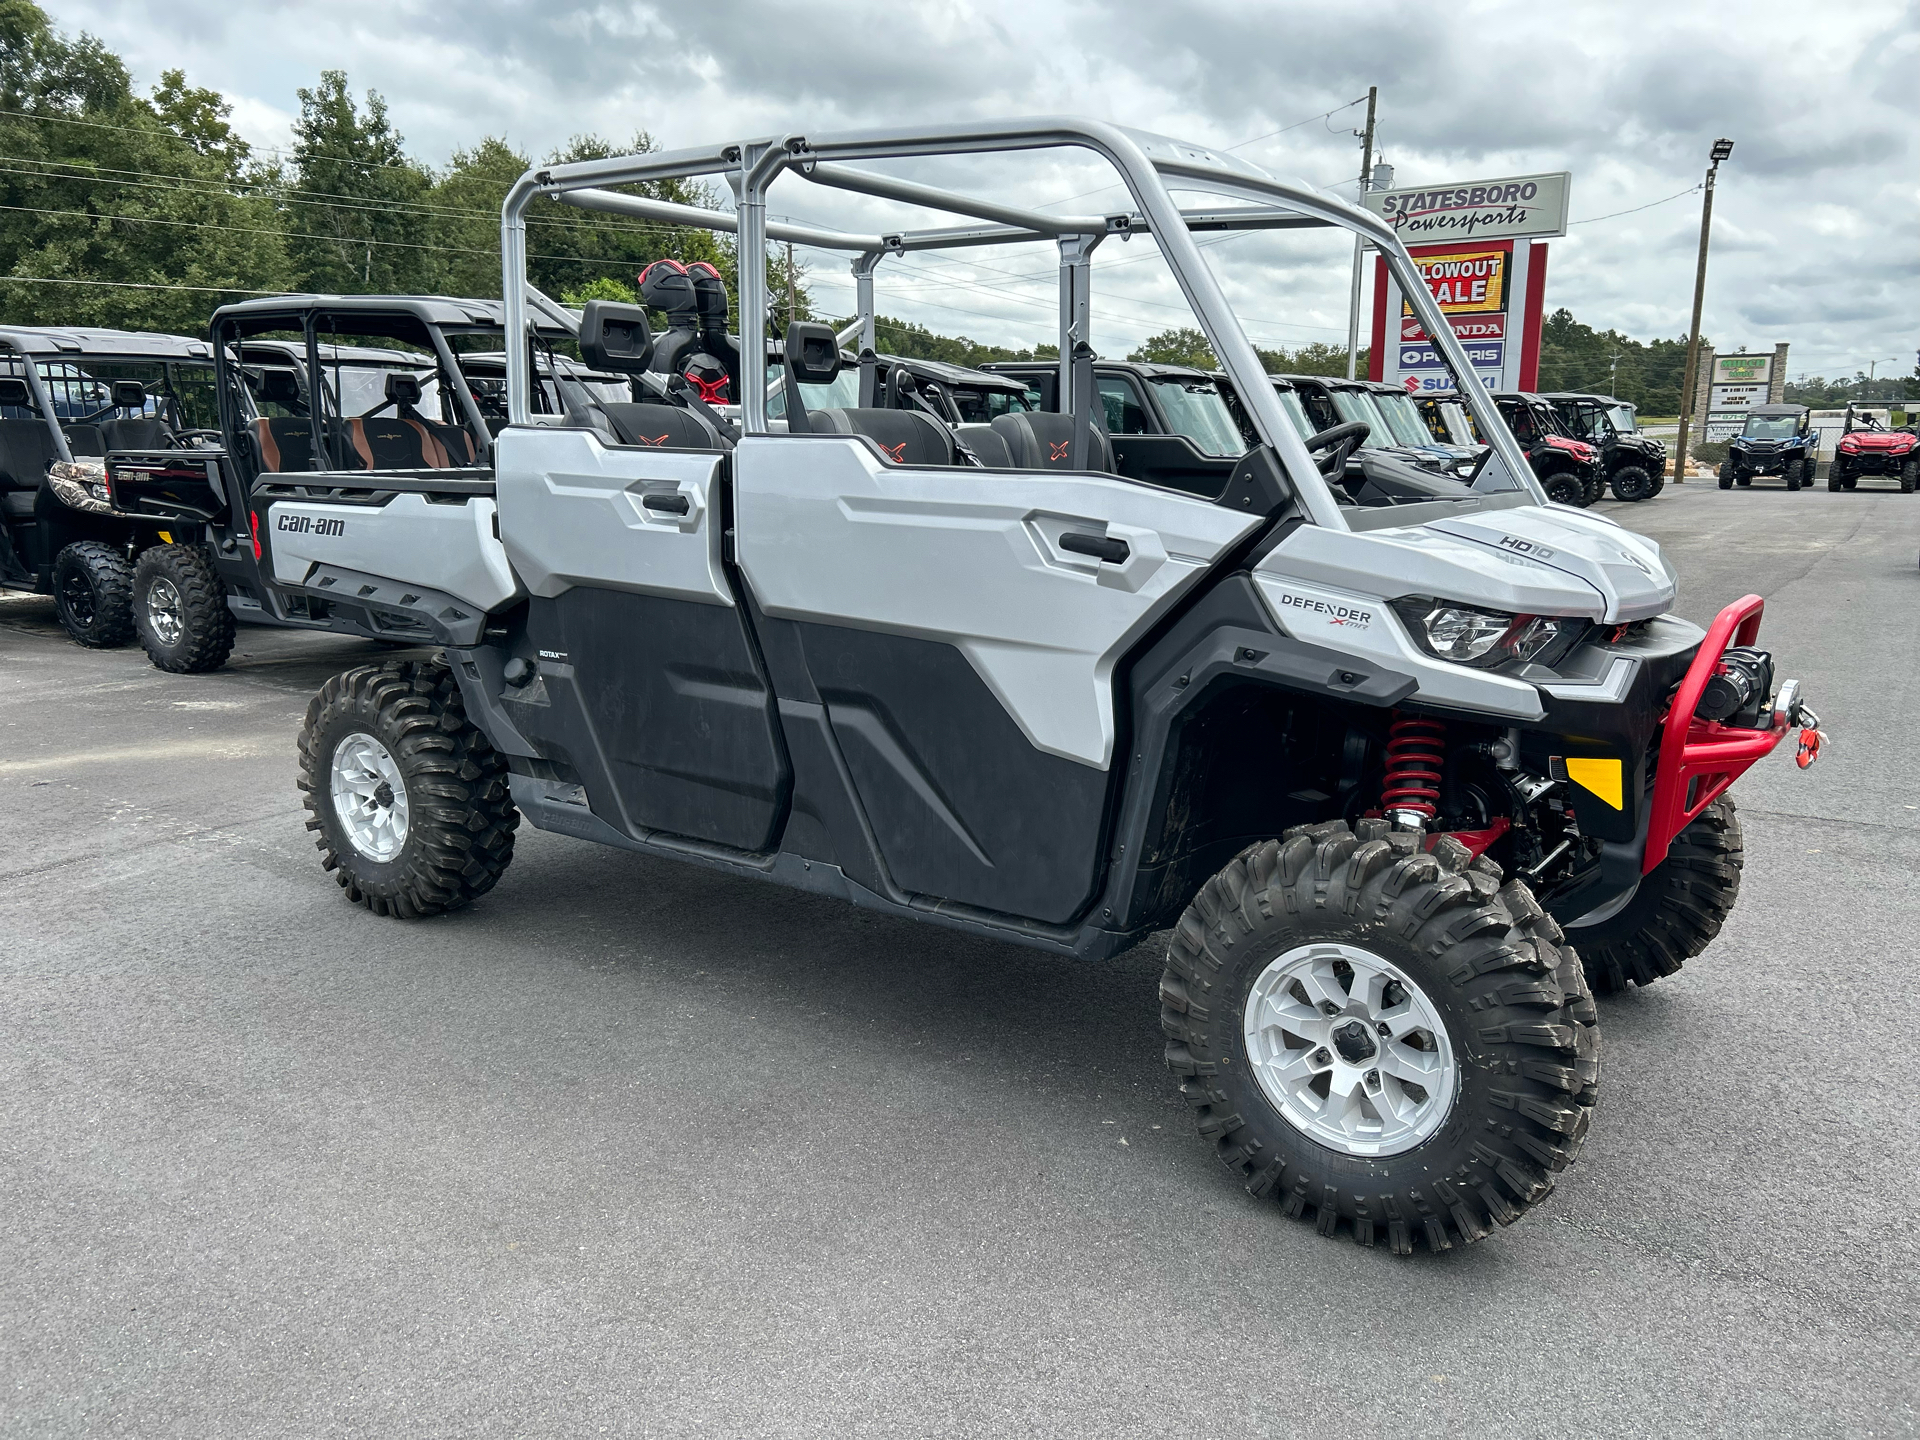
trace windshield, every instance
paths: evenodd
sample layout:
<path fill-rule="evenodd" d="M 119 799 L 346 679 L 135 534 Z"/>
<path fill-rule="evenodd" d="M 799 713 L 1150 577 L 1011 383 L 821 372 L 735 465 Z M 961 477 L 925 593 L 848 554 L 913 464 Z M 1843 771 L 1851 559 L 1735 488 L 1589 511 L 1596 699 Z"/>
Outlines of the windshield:
<path fill-rule="evenodd" d="M 1393 440 L 1391 429 L 1372 402 L 1372 397 L 1363 392 L 1350 390 L 1333 390 L 1330 395 L 1341 420 L 1348 422 L 1365 422 L 1370 428 L 1364 444 L 1369 447 L 1385 446 Z"/>
<path fill-rule="evenodd" d="M 1607 413 L 1612 424 L 1617 431 L 1622 434 L 1634 433 L 1637 429 L 1635 407 L 1629 404 L 1616 404 L 1610 406 Z"/>
<path fill-rule="evenodd" d="M 1290 388 L 1275 388 L 1282 409 L 1303 439 L 1309 438 L 1316 433 L 1298 393 Z"/>
<path fill-rule="evenodd" d="M 859 374 L 856 368 L 843 368 L 833 380 L 825 384 L 801 383 L 799 387 L 803 404 L 809 412 L 822 409 L 855 408 L 859 405 Z M 771 386 L 771 382 L 783 380 L 784 370 L 783 362 L 770 356 L 767 362 L 767 374 L 771 389 L 766 404 L 768 418 L 784 419 L 786 415 L 786 396 L 784 383 Z"/>
<path fill-rule="evenodd" d="M 1386 421 L 1396 441 L 1402 446 L 1419 447 L 1432 445 L 1432 438 L 1409 398 L 1403 394 L 1376 391 L 1368 393 L 1370 399 Z"/>
<path fill-rule="evenodd" d="M 388 405 L 385 391 L 387 376 L 397 373 L 416 376 L 420 383 L 422 395 L 418 408 L 429 413 L 439 413 L 438 375 L 430 360 L 423 367 L 329 363 L 323 360 L 322 366 L 337 405 L 336 413 L 344 417 L 364 416 L 375 409 Z"/>
<path fill-rule="evenodd" d="M 1749 415 L 1742 433 L 1745 437 L 1772 440 L 1792 438 L 1797 434 L 1799 421 L 1797 416 L 1765 416 Z"/>
<path fill-rule="evenodd" d="M 1170 377 L 1156 377 L 1153 381 L 1156 396 L 1173 432 L 1187 436 L 1203 453 L 1220 456 L 1240 455 L 1247 448 L 1225 399 L 1211 382 L 1187 380 Z"/>

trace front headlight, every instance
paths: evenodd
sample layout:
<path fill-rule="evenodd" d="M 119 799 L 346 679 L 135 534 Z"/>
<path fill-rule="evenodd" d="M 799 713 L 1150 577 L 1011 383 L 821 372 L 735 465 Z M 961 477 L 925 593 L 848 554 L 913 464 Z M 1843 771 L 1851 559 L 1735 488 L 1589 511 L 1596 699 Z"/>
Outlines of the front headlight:
<path fill-rule="evenodd" d="M 1436 658 L 1478 668 L 1494 668 L 1509 662 L 1536 663 L 1550 666 L 1566 656 L 1591 624 L 1580 617 L 1517 615 L 1415 597 L 1394 602 L 1394 607 L 1419 643 Z"/>

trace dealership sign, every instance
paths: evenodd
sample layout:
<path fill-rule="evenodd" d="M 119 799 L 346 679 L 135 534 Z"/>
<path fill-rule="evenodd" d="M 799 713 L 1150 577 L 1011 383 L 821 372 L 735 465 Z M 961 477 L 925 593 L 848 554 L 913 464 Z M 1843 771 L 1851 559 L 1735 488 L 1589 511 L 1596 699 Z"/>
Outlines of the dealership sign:
<path fill-rule="evenodd" d="M 1409 251 L 1416 267 L 1460 343 L 1478 381 L 1489 390 L 1530 389 L 1537 373 L 1541 307 L 1547 246 L 1536 242 L 1498 240 L 1446 246 L 1423 246 Z M 1442 394 L 1455 390 L 1455 379 L 1382 260 L 1377 267 L 1371 377 L 1399 385 L 1414 394 Z M 1387 346 L 1388 316 L 1397 315 L 1398 345 Z"/>
<path fill-rule="evenodd" d="M 1360 196 L 1362 205 L 1391 225 L 1405 245 L 1418 246 L 1447 241 L 1554 237 L 1567 234 L 1570 172 L 1556 172 L 1428 187 L 1408 187 L 1367 191 Z"/>
<path fill-rule="evenodd" d="M 1729 439 L 1743 431 L 1746 412 L 1753 407 L 1768 402 L 1774 357 L 1771 353 L 1751 354 L 1716 355 L 1712 363 L 1705 437 L 1710 441 Z"/>

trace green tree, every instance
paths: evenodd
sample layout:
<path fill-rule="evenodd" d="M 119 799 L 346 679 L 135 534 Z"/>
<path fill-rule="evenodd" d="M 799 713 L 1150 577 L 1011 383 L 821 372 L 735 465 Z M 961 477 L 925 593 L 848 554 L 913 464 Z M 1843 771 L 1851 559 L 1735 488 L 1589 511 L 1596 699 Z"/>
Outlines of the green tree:
<path fill-rule="evenodd" d="M 930 359 L 963 366 L 975 366 L 995 360 L 1030 360 L 1038 358 L 1058 358 L 1058 346 L 1042 345 L 1027 349 L 1015 349 L 976 342 L 965 336 L 952 337 L 938 334 L 923 326 L 876 314 L 876 349 L 881 353 L 908 359 Z M 853 316 L 834 321 L 837 330 L 853 323 Z"/>
<path fill-rule="evenodd" d="M 289 184 L 285 194 L 287 227 L 296 234 L 290 248 L 301 288 L 328 293 L 416 293 L 430 289 L 436 265 L 423 208 L 433 188 L 432 174 L 405 155 L 403 137 L 391 126 L 383 97 L 369 90 L 364 113 L 356 103 L 343 70 L 326 70 L 315 88 L 299 88 L 300 114 L 293 127 L 295 142 Z"/>
<path fill-rule="evenodd" d="M 1219 363 L 1204 333 L 1195 327 L 1182 327 L 1165 331 L 1150 337 L 1127 356 L 1130 361 L 1192 367 L 1210 371 L 1219 369 Z"/>
<path fill-rule="evenodd" d="M 29 0 L 0 0 L 0 144 L 14 160 L 0 186 L 0 276 L 33 278 L 0 279 L 0 317 L 12 323 L 84 325 L 201 334 L 207 313 L 225 298 L 284 286 L 290 277 L 275 207 L 241 173 L 248 161 L 244 146 L 225 127 L 225 103 L 171 71 L 148 99 L 134 95 L 125 65 L 93 37 L 65 38 Z"/>
<path fill-rule="evenodd" d="M 1347 372 L 1347 350 L 1345 346 L 1317 340 L 1294 349 L 1256 350 L 1268 374 L 1288 374 L 1344 377 Z M 1356 375 L 1364 377 L 1368 373 L 1370 361 L 1370 347 L 1361 347 L 1356 358 Z"/>
<path fill-rule="evenodd" d="M 1618 397 L 1633 402 L 1644 415 L 1677 415 L 1688 347 L 1685 338 L 1640 342 L 1612 329 L 1601 332 L 1579 321 L 1564 307 L 1553 312 L 1543 324 L 1539 387 L 1543 391 L 1575 390 L 1607 393 L 1610 383 Z"/>

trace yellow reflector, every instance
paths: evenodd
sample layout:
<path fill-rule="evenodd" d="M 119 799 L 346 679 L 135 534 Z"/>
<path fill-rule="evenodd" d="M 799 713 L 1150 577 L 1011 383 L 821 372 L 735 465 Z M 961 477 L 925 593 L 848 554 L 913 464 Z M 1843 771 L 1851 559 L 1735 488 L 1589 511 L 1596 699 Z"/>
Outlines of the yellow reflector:
<path fill-rule="evenodd" d="M 164 544 L 173 544 L 171 535 L 169 531 L 162 530 L 157 532 L 158 537 Z"/>
<path fill-rule="evenodd" d="M 1569 779 L 1594 794 L 1616 810 L 1623 810 L 1623 769 L 1621 760 L 1608 758 L 1587 758 L 1569 757 L 1564 761 Z"/>

